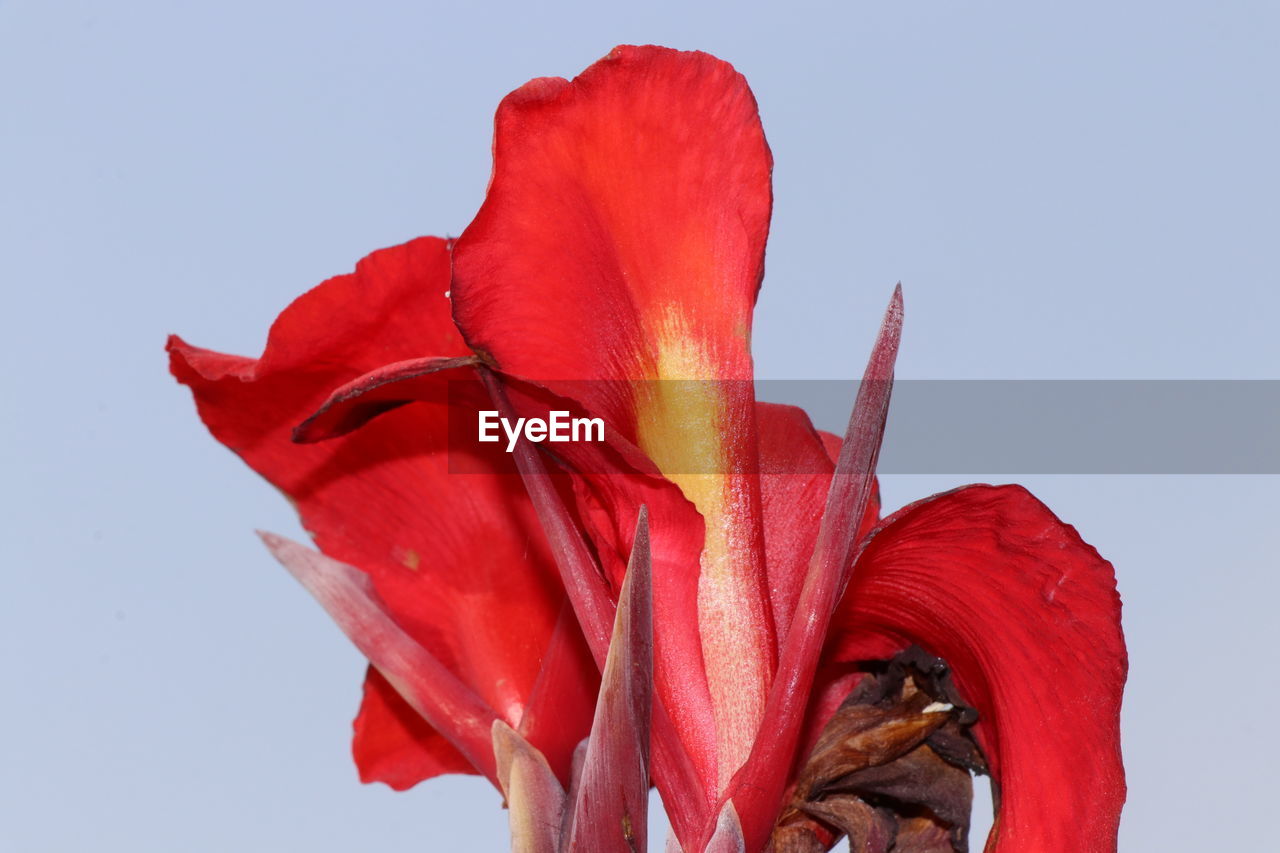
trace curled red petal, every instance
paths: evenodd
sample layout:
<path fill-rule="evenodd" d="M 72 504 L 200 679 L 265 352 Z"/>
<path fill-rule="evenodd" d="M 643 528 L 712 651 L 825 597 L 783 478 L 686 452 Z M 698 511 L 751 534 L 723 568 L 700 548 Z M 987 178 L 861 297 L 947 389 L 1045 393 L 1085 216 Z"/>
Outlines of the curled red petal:
<path fill-rule="evenodd" d="M 797 407 L 760 402 L 757 406 L 760 442 L 760 483 L 770 597 L 780 642 L 785 641 L 809 564 L 827 500 L 832 476 L 841 445 L 841 438 L 815 430 L 805 412 Z M 854 541 L 861 541 L 880 521 L 879 485 L 875 480 Z"/>
<path fill-rule="evenodd" d="M 998 812 L 987 849 L 993 853 L 1020 851 L 1115 851 L 1119 816 L 1126 792 L 1119 740 L 1119 711 L 1128 662 L 1120 623 L 1120 602 L 1111 565 L 1026 490 L 1018 486 L 970 486 L 913 504 L 889 517 L 872 536 L 859 557 L 833 632 L 833 651 L 838 659 L 851 660 L 882 651 L 886 639 L 901 645 L 915 643 L 948 661 L 962 697 L 980 713 L 974 732 L 985 753 L 998 793 Z"/>

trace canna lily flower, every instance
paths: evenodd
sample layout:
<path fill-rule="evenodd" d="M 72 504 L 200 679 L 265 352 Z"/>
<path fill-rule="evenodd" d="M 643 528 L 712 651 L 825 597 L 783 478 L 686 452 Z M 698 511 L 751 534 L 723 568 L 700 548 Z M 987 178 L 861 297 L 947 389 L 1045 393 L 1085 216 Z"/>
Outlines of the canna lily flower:
<path fill-rule="evenodd" d="M 642 850 L 644 795 L 651 774 L 671 818 L 677 848 L 689 851 L 823 850 L 847 834 L 859 850 L 965 850 L 971 770 L 989 773 L 1000 797 L 989 851 L 1113 850 L 1124 791 L 1117 721 L 1126 663 L 1112 569 L 1078 535 L 1020 487 L 971 486 L 916 503 L 880 521 L 874 474 L 902 321 L 901 291 L 894 292 L 844 439 L 816 432 L 802 411 L 753 399 L 750 332 L 771 210 L 771 158 L 748 85 L 730 66 L 705 54 L 622 46 L 574 80 L 536 79 L 507 96 L 497 113 L 491 186 L 476 218 L 453 245 L 427 239 L 370 256 L 353 276 L 330 280 L 284 312 L 257 363 L 170 343 L 175 375 L 192 387 L 210 430 L 295 500 L 323 555 L 267 539 L 373 662 L 370 678 L 380 709 L 357 720 L 357 760 L 364 775 L 400 785 L 467 767 L 489 775 L 508 797 L 516 849 Z M 466 447 L 481 475 L 448 475 L 447 420 L 491 407 L 514 420 L 566 406 L 604 421 L 606 441 L 558 444 L 553 455 L 523 440 L 511 447 L 519 478 L 505 472 L 502 448 Z M 458 376 L 474 379 L 459 395 L 446 390 Z"/>

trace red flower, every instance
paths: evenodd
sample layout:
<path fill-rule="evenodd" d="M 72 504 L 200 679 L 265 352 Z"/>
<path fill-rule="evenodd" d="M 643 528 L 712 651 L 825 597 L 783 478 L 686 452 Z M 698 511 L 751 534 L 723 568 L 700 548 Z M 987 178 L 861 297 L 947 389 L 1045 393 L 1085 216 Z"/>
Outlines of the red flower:
<path fill-rule="evenodd" d="M 325 557 L 268 540 L 397 688 L 371 671 L 356 736 L 362 775 L 400 785 L 470 764 L 500 784 L 512 805 L 513 833 L 538 850 L 563 842 L 597 850 L 641 846 L 651 700 L 654 776 L 685 850 L 764 849 L 788 800 L 804 818 L 789 826 L 821 845 L 853 827 L 807 800 L 822 755 L 844 723 L 836 708 L 867 677 L 862 661 L 887 659 L 915 644 L 948 663 L 957 701 L 917 702 L 919 739 L 895 737 L 893 760 L 918 761 L 917 748 L 960 762 L 942 743 L 941 725 L 963 742 L 961 704 L 978 713 L 972 732 L 1002 797 L 991 850 L 1112 850 L 1124 788 L 1116 724 L 1126 664 L 1111 566 L 1021 488 L 972 486 L 912 505 L 879 524 L 874 475 L 901 321 L 901 296 L 895 292 L 844 442 L 816 432 L 801 411 L 754 401 L 749 337 L 771 209 L 771 160 L 749 88 L 733 68 L 705 54 L 622 47 L 573 80 L 537 79 L 505 98 L 497 114 L 493 178 L 483 207 L 453 247 L 426 239 L 370 256 L 353 275 L 329 280 L 283 313 L 259 362 L 216 355 L 171 341 L 174 373 L 193 388 L 209 429 L 295 500 Z M 487 474 L 447 475 L 447 410 L 487 407 L 483 398 L 445 393 L 449 375 L 477 375 L 505 415 L 543 414 L 557 400 L 605 420 L 608 443 L 558 445 L 552 460 L 522 441 L 514 454 L 524 481 L 502 473 L 503 448 L 467 450 Z M 941 816 L 908 819 L 902 795 L 866 798 L 866 826 L 902 842 L 962 831 Z M 587 730 L 596 683 L 591 654 L 606 673 L 580 774 L 569 774 L 570 752 Z M 903 704 L 914 691 L 953 689 L 936 671 L 898 688 Z"/>

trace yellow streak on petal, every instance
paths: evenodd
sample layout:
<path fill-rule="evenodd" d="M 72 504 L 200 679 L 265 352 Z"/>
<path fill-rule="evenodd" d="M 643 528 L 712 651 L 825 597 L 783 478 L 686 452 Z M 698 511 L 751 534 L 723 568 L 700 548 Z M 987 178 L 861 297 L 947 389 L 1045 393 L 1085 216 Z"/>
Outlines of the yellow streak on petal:
<path fill-rule="evenodd" d="M 752 500 L 742 475 L 728 474 L 732 462 L 724 437 L 735 425 L 728 422 L 729 401 L 723 385 L 710 380 L 718 377 L 717 363 L 674 310 L 667 311 L 659 334 L 655 381 L 637 386 L 637 439 L 640 447 L 704 517 L 706 531 L 698 585 L 699 628 L 717 727 L 718 784 L 722 790 L 747 757 L 756 734 L 767 695 L 771 667 L 758 628 L 765 624 L 761 601 L 755 593 Z"/>

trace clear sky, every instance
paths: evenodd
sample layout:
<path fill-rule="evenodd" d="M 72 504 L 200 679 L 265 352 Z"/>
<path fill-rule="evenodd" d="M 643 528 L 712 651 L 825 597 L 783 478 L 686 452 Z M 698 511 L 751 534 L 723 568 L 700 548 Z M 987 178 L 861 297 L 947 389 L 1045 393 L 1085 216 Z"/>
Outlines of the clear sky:
<path fill-rule="evenodd" d="M 776 162 L 774 227 L 754 334 L 759 375 L 776 379 L 857 376 L 894 281 L 903 281 L 908 312 L 898 376 L 913 378 L 1280 378 L 1278 249 L 1280 16 L 1274 3 L 735 3 L 287 4 L 53 3 L 0 1 L 0 348 L 3 354 L 0 641 L 0 851 L 300 851 L 502 849 L 507 833 L 498 795 L 477 779 L 438 779 L 403 795 L 358 784 L 347 746 L 363 664 L 321 612 L 259 546 L 254 527 L 301 535 L 286 502 L 204 433 L 187 394 L 166 375 L 162 343 L 171 330 L 198 344 L 256 356 L 274 315 L 296 295 L 371 251 L 422 234 L 459 234 L 480 203 L 487 179 L 492 113 L 502 95 L 533 76 L 573 75 L 621 41 L 707 50 L 734 63 L 754 86 Z M 1122 725 L 1131 792 L 1122 827 L 1122 850 L 1256 849 L 1273 835 L 1277 625 L 1280 477 L 1043 476 L 1020 478 L 1117 565 L 1133 668 Z M 884 483 L 890 508 L 971 478 L 894 475 Z"/>

